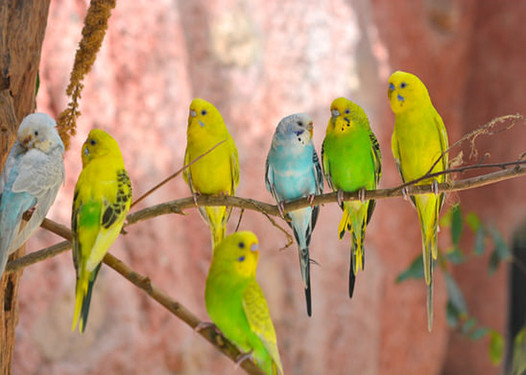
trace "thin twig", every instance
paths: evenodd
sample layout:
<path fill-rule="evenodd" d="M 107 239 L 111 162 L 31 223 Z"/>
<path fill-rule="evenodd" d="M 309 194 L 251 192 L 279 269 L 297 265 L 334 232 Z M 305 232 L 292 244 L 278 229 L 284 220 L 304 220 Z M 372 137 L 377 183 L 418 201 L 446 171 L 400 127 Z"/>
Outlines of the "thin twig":
<path fill-rule="evenodd" d="M 204 153 L 200 155 L 168 177 L 152 188 L 145 193 L 137 199 L 131 204 L 130 208 L 134 206 L 151 194 L 171 180 L 176 177 L 186 169 L 218 147 L 218 146 L 227 141 L 224 139 L 215 145 Z"/>

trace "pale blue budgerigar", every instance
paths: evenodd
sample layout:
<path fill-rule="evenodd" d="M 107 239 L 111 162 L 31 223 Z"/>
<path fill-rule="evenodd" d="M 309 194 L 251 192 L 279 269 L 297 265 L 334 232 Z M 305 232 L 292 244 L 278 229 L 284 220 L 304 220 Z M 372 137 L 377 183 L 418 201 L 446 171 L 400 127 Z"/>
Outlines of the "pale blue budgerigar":
<path fill-rule="evenodd" d="M 18 129 L 17 138 L 8 155 L 0 180 L 0 277 L 4 270 L 9 254 L 18 249 L 41 224 L 55 199 L 60 186 L 64 182 L 65 174 L 63 161 L 64 145 L 58 134 L 55 121 L 45 113 L 34 113 L 25 117 Z M 35 207 L 30 219 L 24 228 L 19 232 L 20 226 L 24 212 Z"/>
<path fill-rule="evenodd" d="M 284 202 L 293 200 L 303 197 L 312 197 L 323 192 L 323 177 L 320 163 L 312 141 L 313 127 L 313 122 L 309 115 L 302 113 L 297 113 L 283 118 L 278 125 L 274 135 L 266 163 L 266 187 L 276 200 L 281 212 Z M 319 206 L 313 206 L 292 211 L 285 214 L 289 224 L 293 230 L 298 246 L 301 273 L 304 285 L 308 316 L 311 316 L 310 260 L 309 253 L 309 248 L 312 232 L 315 226 L 319 210 Z"/>

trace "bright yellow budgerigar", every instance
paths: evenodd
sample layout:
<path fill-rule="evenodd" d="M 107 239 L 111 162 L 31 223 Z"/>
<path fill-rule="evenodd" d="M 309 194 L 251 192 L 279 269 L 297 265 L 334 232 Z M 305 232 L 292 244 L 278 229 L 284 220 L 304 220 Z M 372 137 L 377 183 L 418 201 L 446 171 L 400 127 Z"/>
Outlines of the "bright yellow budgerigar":
<path fill-rule="evenodd" d="M 389 81 L 388 94 L 391 107 L 395 115 L 395 122 L 391 145 L 394 158 L 403 181 L 408 182 L 422 177 L 427 174 L 439 172 L 447 169 L 448 165 L 448 136 L 442 119 L 432 104 L 428 91 L 419 78 L 412 74 L 400 71 L 391 74 Z M 417 210 L 421 228 L 423 248 L 423 258 L 427 295 L 428 328 L 431 332 L 433 318 L 433 291 L 432 287 L 433 265 L 433 259 L 437 259 L 437 234 L 440 209 L 444 201 L 444 193 L 436 194 L 430 193 L 410 197 Z M 434 184 L 436 189 L 438 184 L 446 181 L 446 175 L 441 175 L 423 180 L 417 184 Z"/>
<path fill-rule="evenodd" d="M 93 285 L 101 266 L 101 262 L 112 244 L 120 233 L 130 206 L 132 195 L 131 183 L 124 166 L 123 158 L 117 142 L 105 131 L 98 129 L 94 129 L 89 134 L 82 148 L 82 162 L 83 168 L 75 188 L 71 223 L 73 235 L 73 259 L 76 271 L 76 292 L 74 316 L 72 329 L 74 330 L 78 323 L 80 332 L 84 332 L 87 322 Z"/>
<path fill-rule="evenodd" d="M 206 309 L 211 319 L 227 338 L 241 350 L 252 356 L 256 364 L 267 374 L 283 374 L 276 336 L 266 300 L 256 278 L 256 270 L 259 256 L 258 249 L 258 240 L 254 233 L 247 231 L 243 231 L 232 234 L 219 243 L 214 251 L 210 268 L 206 282 L 205 295 Z"/>
<path fill-rule="evenodd" d="M 208 151 L 219 143 L 223 142 L 215 149 L 183 171 L 183 176 L 193 194 L 228 195 L 234 195 L 239 182 L 239 169 L 238 154 L 236 146 L 226 127 L 220 112 L 210 103 L 197 97 L 191 102 L 189 112 L 187 134 L 187 146 L 185 154 L 185 165 Z M 220 206 L 214 207 L 199 207 L 200 212 L 205 221 L 210 226 L 212 238 L 212 249 L 225 237 L 226 225 L 231 211 L 231 207 Z"/>

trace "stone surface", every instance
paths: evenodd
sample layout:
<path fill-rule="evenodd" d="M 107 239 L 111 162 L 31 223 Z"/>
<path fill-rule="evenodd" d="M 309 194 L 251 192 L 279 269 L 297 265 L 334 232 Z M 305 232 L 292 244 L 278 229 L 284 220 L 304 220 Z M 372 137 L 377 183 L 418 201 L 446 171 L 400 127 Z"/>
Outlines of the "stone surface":
<path fill-rule="evenodd" d="M 446 124 L 451 142 L 496 116 L 525 110 L 521 21 L 526 9 L 513 3 L 443 0 L 405 3 L 367 0 L 322 2 L 294 0 L 283 2 L 216 0 L 215 1 L 119 1 L 94 67 L 85 81 L 78 132 L 66 156 L 67 180 L 49 216 L 60 223 L 69 224 L 73 188 L 80 171 L 80 147 L 91 127 L 105 128 L 119 141 L 133 185 L 135 198 L 182 166 L 188 105 L 193 97 L 204 97 L 219 108 L 238 146 L 241 168 L 240 196 L 273 202 L 264 187 L 264 162 L 274 129 L 280 118 L 295 112 L 309 112 L 315 121 L 314 141 L 319 151 L 333 98 L 344 95 L 361 104 L 368 114 L 382 149 L 384 164 L 381 188 L 400 184 L 389 146 L 394 118 L 385 95 L 388 75 L 399 68 L 421 76 Z M 435 291 L 435 322 L 432 334 L 427 333 L 423 280 L 394 284 L 395 277 L 422 251 L 416 213 L 403 199 L 380 200 L 367 233 L 367 270 L 359 275 L 353 301 L 347 297 L 349 237 L 339 242 L 336 229 L 342 212 L 335 204 L 323 206 L 312 241 L 312 257 L 320 264 L 312 270 L 313 318 L 306 317 L 296 246 L 280 251 L 287 239 L 263 215 L 245 211 L 240 228 L 253 230 L 262 240 L 258 278 L 268 299 L 286 374 L 498 374 L 501 370 L 489 363 L 486 339 L 476 343 L 448 330 L 445 319 L 446 292 L 442 273 L 437 272 Z M 102 268 L 94 293 L 86 334 L 70 331 L 73 308 L 74 272 L 70 252 L 25 269 L 20 286 L 20 316 L 13 369 L 14 374 L 188 374 L 243 373 L 193 331 L 106 266 Z M 208 320 L 203 302 L 204 284 L 211 254 L 209 232 L 194 208 L 186 216 L 168 215 L 132 226 L 115 243 L 111 251 L 203 319 Z M 37 109 L 57 116 L 67 103 L 65 92 L 87 5 L 85 1 L 52 1 L 40 68 L 41 83 Z M 470 311 L 481 323 L 504 332 L 507 309 L 507 275 L 503 266 L 492 278 L 486 276 L 487 259 L 478 259 L 453 271 L 466 294 Z M 448 205 L 460 201 L 465 211 L 474 211 L 499 229 L 507 240 L 525 215 L 524 180 L 519 179 L 449 196 Z M 524 130 L 518 129 L 478 141 L 479 154 L 492 153 L 491 161 L 515 159 L 523 150 Z M 137 209 L 190 195 L 181 177 L 176 179 L 139 204 Z M 28 243 L 29 252 L 59 241 L 54 235 L 41 231 Z M 449 232 L 445 227 L 439 236 L 442 249 L 449 245 Z M 235 209 L 228 230 L 233 231 L 240 213 Z M 469 249 L 469 237 L 462 243 Z"/>

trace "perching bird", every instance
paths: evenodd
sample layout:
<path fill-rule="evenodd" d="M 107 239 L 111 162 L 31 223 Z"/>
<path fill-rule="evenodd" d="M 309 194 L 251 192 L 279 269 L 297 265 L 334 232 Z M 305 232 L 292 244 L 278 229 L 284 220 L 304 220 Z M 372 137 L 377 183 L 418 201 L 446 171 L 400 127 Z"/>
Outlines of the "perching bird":
<path fill-rule="evenodd" d="M 214 251 L 205 287 L 205 302 L 207 311 L 213 323 L 221 330 L 224 335 L 242 351 L 250 354 L 260 368 L 267 374 L 282 374 L 283 372 L 277 345 L 277 340 L 265 297 L 256 279 L 256 270 L 258 262 L 258 239 L 252 232 L 242 231 L 230 235 L 217 245 Z"/>
<path fill-rule="evenodd" d="M 9 255 L 20 247 L 41 224 L 55 199 L 60 186 L 64 181 L 65 176 L 63 159 L 64 145 L 58 134 L 55 121 L 45 113 L 34 113 L 25 117 L 19 127 L 16 141 L 12 147 L 6 160 L 0 182 L 0 277 L 3 272 Z M 20 225 L 24 212 L 36 206 L 36 207 L 25 227 L 19 232 Z"/>
<path fill-rule="evenodd" d="M 234 195 L 239 182 L 239 165 L 237 148 L 225 125 L 222 117 L 218 110 L 210 103 L 202 99 L 196 98 L 191 102 L 189 112 L 187 134 L 187 146 L 185 154 L 185 166 L 221 142 L 218 147 L 183 171 L 183 176 L 194 196 L 201 194 L 226 195 Z M 203 206 L 198 208 L 206 223 L 210 226 L 212 238 L 212 249 L 225 237 L 226 225 L 231 212 L 231 207 L 219 206 L 213 207 Z"/>
<path fill-rule="evenodd" d="M 338 192 L 338 200 L 343 211 L 343 215 L 338 228 L 339 238 L 343 238 L 345 231 L 349 231 L 351 235 L 351 247 L 349 281 L 349 296 L 352 297 L 357 273 L 359 269 L 364 269 L 364 243 L 366 227 L 370 220 L 375 207 L 375 200 L 362 200 L 342 202 L 342 192 L 357 192 L 361 195 L 367 190 L 376 190 L 381 176 L 381 155 L 378 142 L 370 127 L 367 116 L 361 107 L 345 98 L 341 97 L 334 100 L 330 106 L 331 114 L 322 148 L 322 162 L 325 178 L 332 189 Z"/>
<path fill-rule="evenodd" d="M 273 137 L 271 147 L 266 162 L 266 188 L 273 196 L 281 210 L 284 202 L 304 197 L 312 197 L 323 192 L 323 177 L 319 160 L 312 141 L 313 122 L 309 115 L 302 113 L 288 116 L 282 119 L 278 125 Z M 308 315 L 311 316 L 310 260 L 309 253 L 309 248 L 312 232 L 315 226 L 319 210 L 319 206 L 295 210 L 287 213 L 286 217 L 290 220 L 289 224 L 293 230 L 298 246 L 301 273 L 304 285 Z"/>
<path fill-rule="evenodd" d="M 105 131 L 98 129 L 94 129 L 89 134 L 82 147 L 82 161 L 83 169 L 79 177 L 75 188 L 71 223 L 73 235 L 73 259 L 76 271 L 76 292 L 74 316 L 72 330 L 79 324 L 79 331 L 84 332 L 87 322 L 93 285 L 100 269 L 102 260 L 117 237 L 120 233 L 130 206 L 132 195 L 131 183 L 124 166 L 123 158 L 117 142 Z"/>
<path fill-rule="evenodd" d="M 395 122 L 391 145 L 394 158 L 403 181 L 408 182 L 422 177 L 428 174 L 445 170 L 448 166 L 448 156 L 445 152 L 448 148 L 448 137 L 443 121 L 433 106 L 426 87 L 415 75 L 397 70 L 389 79 L 388 96 L 392 110 L 395 115 Z M 431 331 L 433 319 L 433 306 L 432 287 L 433 259 L 437 259 L 437 234 L 440 209 L 444 201 L 444 194 L 423 194 L 410 197 L 416 207 L 421 227 L 423 247 L 423 259 L 427 292 L 428 329 Z M 437 183 L 446 182 L 445 174 L 418 182 L 419 185 L 431 183 L 437 187 Z"/>

